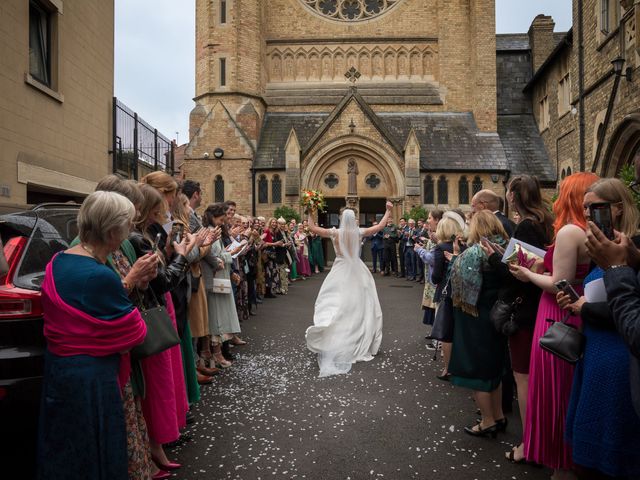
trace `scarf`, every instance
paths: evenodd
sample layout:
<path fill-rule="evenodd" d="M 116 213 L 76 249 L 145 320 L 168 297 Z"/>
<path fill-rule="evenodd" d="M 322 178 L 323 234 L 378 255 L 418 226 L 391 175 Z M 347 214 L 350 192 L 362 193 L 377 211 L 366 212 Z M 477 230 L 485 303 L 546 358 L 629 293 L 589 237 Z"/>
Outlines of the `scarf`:
<path fill-rule="evenodd" d="M 146 326 L 139 312 L 136 308 L 122 317 L 107 321 L 96 318 L 64 302 L 57 292 L 53 276 L 53 258 L 47 266 L 44 280 L 42 286 L 42 301 L 44 313 L 44 335 L 47 340 L 47 348 L 54 354 L 60 356 L 88 355 L 95 357 L 102 357 L 129 350 L 143 341 L 146 335 Z M 119 382 L 122 387 L 128 379 L 130 368 L 130 362 L 122 362 L 119 377 Z"/>
<path fill-rule="evenodd" d="M 488 263 L 488 258 L 486 254 L 479 244 L 474 244 L 465 250 L 456 260 L 453 264 L 451 277 L 452 295 L 453 306 L 459 308 L 464 312 L 475 317 L 479 316 L 477 305 L 482 288 L 483 276 L 483 271 Z M 494 236 L 490 240 L 495 243 L 502 246 L 506 243 L 502 237 Z"/>

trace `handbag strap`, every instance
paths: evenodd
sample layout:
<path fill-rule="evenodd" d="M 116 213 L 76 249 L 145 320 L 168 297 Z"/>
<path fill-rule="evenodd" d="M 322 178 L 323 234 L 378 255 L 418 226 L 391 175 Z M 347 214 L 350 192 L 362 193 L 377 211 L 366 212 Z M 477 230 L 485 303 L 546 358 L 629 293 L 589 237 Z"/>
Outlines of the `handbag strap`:
<path fill-rule="evenodd" d="M 156 308 L 161 306 L 160 302 L 155 294 L 155 292 L 151 286 L 149 286 L 146 291 L 151 291 L 151 296 L 154 302 L 155 302 L 155 306 L 151 307 L 146 307 L 145 302 L 145 298 L 137 287 L 134 289 L 138 298 L 139 302 L 139 310 L 144 311 L 150 308 Z"/>

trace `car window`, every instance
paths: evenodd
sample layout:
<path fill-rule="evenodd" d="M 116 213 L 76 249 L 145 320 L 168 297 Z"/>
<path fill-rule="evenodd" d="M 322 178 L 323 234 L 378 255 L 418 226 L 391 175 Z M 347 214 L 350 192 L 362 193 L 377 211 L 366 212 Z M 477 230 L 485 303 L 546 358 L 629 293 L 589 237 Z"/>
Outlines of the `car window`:
<path fill-rule="evenodd" d="M 55 210 L 38 210 L 38 219 L 13 281 L 16 286 L 29 289 L 39 289 L 43 279 L 46 265 L 57 252 L 67 249 L 69 245 L 77 235 L 77 209 L 69 209 Z"/>

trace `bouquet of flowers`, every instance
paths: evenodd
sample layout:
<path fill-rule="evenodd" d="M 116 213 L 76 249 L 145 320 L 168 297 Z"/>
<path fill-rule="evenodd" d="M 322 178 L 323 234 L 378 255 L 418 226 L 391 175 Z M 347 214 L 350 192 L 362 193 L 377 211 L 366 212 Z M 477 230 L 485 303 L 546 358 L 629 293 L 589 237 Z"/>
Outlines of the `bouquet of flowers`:
<path fill-rule="evenodd" d="M 324 212 L 326 208 L 326 204 L 325 200 L 324 195 L 321 190 L 303 190 L 301 193 L 301 206 L 307 211 L 312 211 L 316 210 L 320 212 Z"/>

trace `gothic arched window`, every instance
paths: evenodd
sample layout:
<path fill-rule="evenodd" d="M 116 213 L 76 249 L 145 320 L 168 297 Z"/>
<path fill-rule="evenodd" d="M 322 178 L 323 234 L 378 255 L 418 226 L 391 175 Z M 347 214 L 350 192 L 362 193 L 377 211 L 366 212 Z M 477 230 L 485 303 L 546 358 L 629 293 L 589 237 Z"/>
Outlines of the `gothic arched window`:
<path fill-rule="evenodd" d="M 258 182 L 258 203 L 263 204 L 268 203 L 268 181 L 265 175 L 260 175 Z"/>
<path fill-rule="evenodd" d="M 438 205 L 448 204 L 448 183 L 446 177 L 443 175 L 438 178 Z"/>
<path fill-rule="evenodd" d="M 566 176 L 566 170 L 563 168 L 561 172 L 561 180 L 564 180 Z"/>
<path fill-rule="evenodd" d="M 466 176 L 462 176 L 459 180 L 458 192 L 459 198 L 459 204 L 464 205 L 469 204 L 469 182 Z"/>
<path fill-rule="evenodd" d="M 472 185 L 472 189 L 473 195 L 474 195 L 483 189 L 483 184 L 482 180 L 479 176 L 475 176 Z"/>
<path fill-rule="evenodd" d="M 221 175 L 216 175 L 214 183 L 214 201 L 217 203 L 221 203 L 225 201 L 224 181 Z"/>
<path fill-rule="evenodd" d="M 423 184 L 423 188 L 424 204 L 434 204 L 435 202 L 434 187 L 434 183 L 433 179 L 431 175 L 427 175 L 424 179 Z"/>
<path fill-rule="evenodd" d="M 568 176 L 572 175 L 572 171 L 571 167 L 568 167 L 567 170 L 567 176 Z"/>
<path fill-rule="evenodd" d="M 334 20 L 351 22 L 356 21 L 367 20 L 381 15 L 402 1 L 403 0 L 299 0 L 306 6 L 321 15 Z"/>
<path fill-rule="evenodd" d="M 282 203 L 282 182 L 279 175 L 274 175 L 271 181 L 271 185 L 272 203 L 277 204 Z"/>

